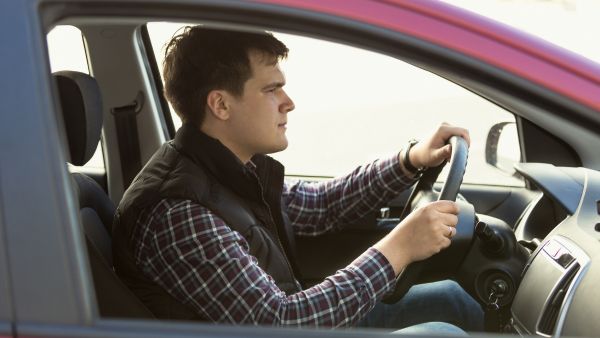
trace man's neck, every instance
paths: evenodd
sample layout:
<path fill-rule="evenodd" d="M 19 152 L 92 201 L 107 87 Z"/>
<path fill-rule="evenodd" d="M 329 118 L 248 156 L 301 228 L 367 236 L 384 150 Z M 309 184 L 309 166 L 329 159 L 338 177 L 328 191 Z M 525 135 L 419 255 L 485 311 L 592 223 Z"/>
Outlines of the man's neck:
<path fill-rule="evenodd" d="M 198 129 L 204 133 L 209 136 L 218 140 L 226 147 L 244 164 L 249 163 L 254 154 L 250 154 L 244 151 L 237 146 L 235 142 L 230 141 L 230 139 L 223 134 L 225 133 L 221 133 L 210 127 L 204 124 Z"/>

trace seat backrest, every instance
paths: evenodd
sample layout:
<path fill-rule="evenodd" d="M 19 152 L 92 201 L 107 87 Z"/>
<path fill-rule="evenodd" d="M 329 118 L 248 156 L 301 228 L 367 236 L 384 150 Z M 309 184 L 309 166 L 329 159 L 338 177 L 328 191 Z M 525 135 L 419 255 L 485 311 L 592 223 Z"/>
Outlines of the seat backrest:
<path fill-rule="evenodd" d="M 104 317 L 132 317 L 153 318 L 152 314 L 142 303 L 120 280 L 113 270 L 111 243 L 111 226 L 115 210 L 115 206 L 98 183 L 83 173 L 72 173 L 71 176 L 78 196 L 80 217 L 86 239 L 86 243 L 100 314 Z M 87 74 L 71 71 L 53 73 L 57 83 L 70 153 L 70 163 L 76 166 L 84 165 L 93 155 L 99 141 L 102 127 L 102 103 L 100 90 L 96 80 Z"/>

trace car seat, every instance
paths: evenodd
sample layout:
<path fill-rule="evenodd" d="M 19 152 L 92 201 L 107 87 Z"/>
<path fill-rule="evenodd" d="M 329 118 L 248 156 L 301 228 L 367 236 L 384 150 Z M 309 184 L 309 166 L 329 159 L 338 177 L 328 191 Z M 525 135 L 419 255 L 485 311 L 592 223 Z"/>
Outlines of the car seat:
<path fill-rule="evenodd" d="M 121 281 L 113 270 L 111 244 L 111 227 L 115 210 L 115 206 L 98 183 L 88 176 L 82 173 L 72 172 L 71 177 L 79 200 L 79 213 L 85 236 L 87 250 L 99 309 L 101 317 L 125 317 L 154 318 L 152 314 L 143 304 Z M 70 163 L 75 166 L 82 166 L 92 157 L 100 139 L 103 118 L 101 93 L 96 80 L 87 74 L 73 71 L 62 71 L 53 74 L 58 86 L 58 90 L 70 155 Z"/>

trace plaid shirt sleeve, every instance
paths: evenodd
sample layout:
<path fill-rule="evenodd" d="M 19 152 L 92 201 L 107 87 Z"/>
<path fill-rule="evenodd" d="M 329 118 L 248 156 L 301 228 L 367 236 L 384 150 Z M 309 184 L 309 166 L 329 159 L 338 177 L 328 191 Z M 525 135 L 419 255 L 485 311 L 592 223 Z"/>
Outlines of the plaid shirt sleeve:
<path fill-rule="evenodd" d="M 404 174 L 400 166 L 398 153 L 391 157 L 373 162 L 363 167 L 359 167 L 348 175 L 327 181 L 314 183 L 301 181 L 290 184 L 287 181 L 284 187 L 283 200 L 287 208 L 288 215 L 297 235 L 314 236 L 336 229 L 355 220 L 363 217 L 374 210 L 381 207 L 415 182 L 415 178 L 409 177 Z"/>
<path fill-rule="evenodd" d="M 248 244 L 238 232 L 234 231 L 220 218 L 204 207 L 188 200 L 162 200 L 155 206 L 141 215 L 134 233 L 136 263 L 146 276 L 161 286 L 177 300 L 192 307 L 203 317 L 214 322 L 238 324 L 254 324 L 301 327 L 335 327 L 350 326 L 358 322 L 394 285 L 394 272 L 386 258 L 374 248 L 370 248 L 347 267 L 326 278 L 322 283 L 295 294 L 287 295 L 278 288 L 271 277 L 258 266 L 256 258 L 250 255 Z"/>

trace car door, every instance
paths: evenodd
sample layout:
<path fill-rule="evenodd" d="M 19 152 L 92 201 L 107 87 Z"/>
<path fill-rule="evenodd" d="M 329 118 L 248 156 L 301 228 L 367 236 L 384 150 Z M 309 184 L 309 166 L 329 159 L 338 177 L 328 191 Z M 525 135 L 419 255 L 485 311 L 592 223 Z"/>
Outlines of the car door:
<path fill-rule="evenodd" d="M 156 88 L 138 40 L 137 28 L 150 18 L 163 18 L 172 20 L 191 19 L 206 22 L 221 21 L 235 27 L 277 27 L 311 35 L 316 31 L 328 39 L 343 36 L 343 40 L 411 58 L 397 50 L 393 52 L 380 46 L 389 44 L 389 36 L 405 38 L 401 33 L 373 32 L 371 26 L 339 24 L 329 18 L 275 6 L 214 1 L 179 2 L 159 1 L 155 2 L 133 1 L 123 4 L 110 1 L 76 2 L 75 1 L 3 1 L 0 6 L 2 40 L 11 46 L 2 64 L 3 78 L 3 112 L 0 116 L 0 146 L 2 157 L 0 175 L 0 244 L 0 272 L 8 277 L 5 283 L 0 280 L 0 295 L 9 302 L 0 304 L 0 330 L 0 334 L 14 330 L 21 336 L 34 337 L 158 337 L 245 336 L 252 337 L 365 335 L 361 332 L 294 331 L 265 328 L 230 327 L 223 325 L 130 320 L 126 318 L 101 318 L 98 313 L 84 242 L 75 206 L 77 202 L 68 177 L 55 89 L 52 84 L 44 34 L 57 22 L 85 26 L 99 38 L 109 41 L 121 33 L 130 37 L 112 45 L 108 42 L 103 46 L 112 48 L 95 49 L 89 57 L 110 60 L 93 68 L 95 76 L 102 80 L 115 107 L 130 104 L 138 89 L 143 89 L 150 104 L 144 107 L 153 118 L 139 117 L 147 127 L 140 146 L 145 158 L 164 140 L 161 133 L 165 128 L 161 120 Z M 323 278 L 331 268 L 342 266 L 390 229 L 375 227 L 379 209 L 372 214 L 346 226 L 347 230 L 330 235 L 318 243 L 312 238 L 299 239 L 300 262 L 307 283 Z M 342 152 L 323 151 L 320 141 L 309 146 L 311 153 L 343 159 L 356 153 L 356 147 L 367 144 L 367 155 L 383 156 L 378 150 L 398 151 L 410 136 L 419 137 L 423 134 L 414 129 L 415 135 L 401 135 L 393 142 L 371 143 L 373 134 L 396 134 L 398 130 L 383 131 L 383 127 L 393 126 L 389 119 L 378 120 L 365 114 L 364 106 L 347 116 L 378 122 L 371 129 L 361 128 L 356 131 L 346 131 L 349 137 L 358 139 L 358 146 L 348 147 L 347 139 L 341 141 Z M 470 201 L 487 200 L 502 206 L 516 193 L 527 189 L 521 183 L 466 182 L 462 192 Z M 117 178 L 122 170 L 110 168 L 118 161 L 119 151 L 113 127 L 109 122 L 107 174 Z M 348 76 L 348 69 L 373 66 L 359 62 L 345 69 L 340 78 L 347 83 L 342 99 L 353 94 L 348 87 L 363 88 L 379 84 Z M 290 174 L 290 179 L 319 180 L 333 172 L 298 172 Z M 135 58 L 120 59 L 121 43 L 131 46 Z M 400 195 L 396 202 L 389 204 L 393 217 L 406 200 L 406 195 Z M 329 110 L 330 96 L 318 97 L 315 102 L 325 110 Z M 404 39 L 400 45 L 408 50 L 420 44 Z M 351 157 L 351 166 L 363 163 L 371 158 Z M 312 83 L 321 82 L 323 73 L 313 71 Z M 339 130 L 339 117 L 324 126 Z M 365 100 L 387 102 L 385 97 L 370 95 Z M 405 106 L 393 106 L 394 112 L 406 110 Z M 119 71 L 123 71 L 123 83 L 117 82 Z M 305 163 L 314 164 L 319 159 L 312 157 Z M 483 205 L 477 205 L 478 210 L 490 210 Z M 333 136 L 337 134 L 324 132 L 315 134 Z M 481 114 L 473 109 L 467 116 Z M 447 106 L 433 102 L 437 109 Z M 113 73 L 115 63 L 122 68 Z M 117 200 L 120 195 L 116 192 L 111 196 Z M 519 213 L 520 207 L 509 215 Z M 107 111 L 107 121 L 112 122 Z"/>

